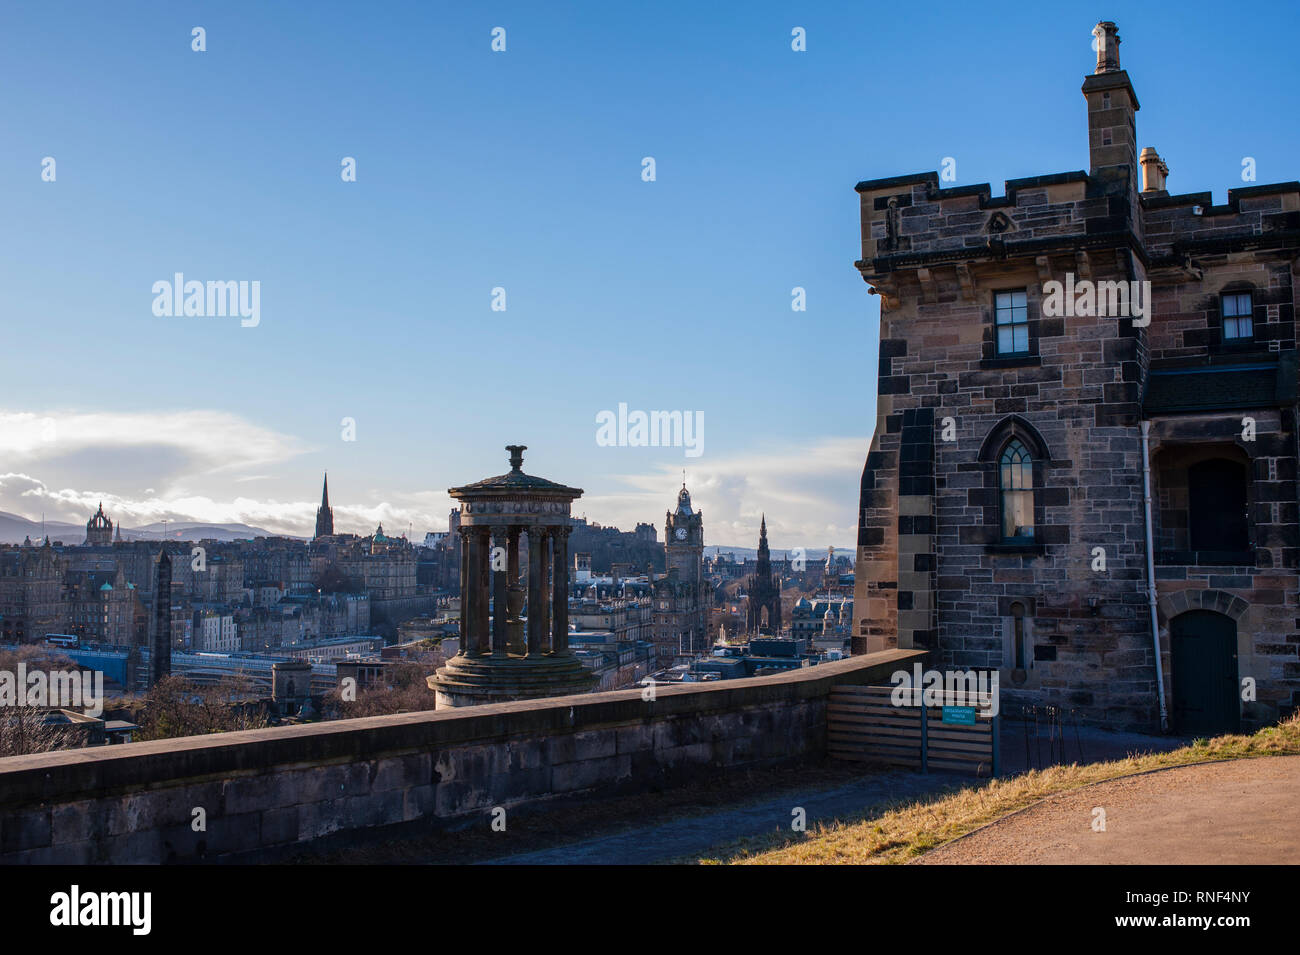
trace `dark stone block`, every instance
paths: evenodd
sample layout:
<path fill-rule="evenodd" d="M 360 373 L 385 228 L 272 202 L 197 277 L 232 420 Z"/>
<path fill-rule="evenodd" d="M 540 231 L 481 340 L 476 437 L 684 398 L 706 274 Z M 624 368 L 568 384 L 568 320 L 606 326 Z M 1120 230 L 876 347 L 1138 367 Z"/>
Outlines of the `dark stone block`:
<path fill-rule="evenodd" d="M 1045 487 L 1037 492 L 1038 503 L 1045 507 L 1066 506 L 1070 503 L 1070 488 L 1059 487 Z"/>
<path fill-rule="evenodd" d="M 881 378 L 878 385 L 878 394 L 883 395 L 909 394 L 910 390 L 910 378 L 907 376 L 890 376 Z"/>

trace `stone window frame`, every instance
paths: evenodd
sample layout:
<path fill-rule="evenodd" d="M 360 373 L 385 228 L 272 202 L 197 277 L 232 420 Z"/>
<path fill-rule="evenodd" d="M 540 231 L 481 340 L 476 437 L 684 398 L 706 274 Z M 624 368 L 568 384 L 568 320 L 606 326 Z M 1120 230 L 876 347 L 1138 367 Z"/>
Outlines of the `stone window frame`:
<path fill-rule="evenodd" d="M 1033 354 L 1033 346 L 1029 316 L 1029 291 L 1027 287 L 992 290 L 993 350 L 993 358 L 1021 358 Z M 999 298 L 1003 296 L 1013 296 L 1017 294 L 1023 296 L 1024 322 L 1013 321 L 1005 325 L 999 322 Z M 1024 325 L 1025 348 L 1021 350 L 1001 351 L 999 341 L 999 332 L 1004 326 L 1012 330 L 1012 342 L 1014 347 L 1015 330 L 1019 325 Z M 1013 299 L 1009 309 L 1014 313 L 1016 306 Z"/>
<path fill-rule="evenodd" d="M 1258 323 L 1255 312 L 1259 305 L 1257 291 L 1252 283 L 1241 281 L 1229 282 L 1216 295 L 1217 323 L 1220 348 L 1225 351 L 1250 350 L 1260 347 L 1257 334 Z M 1226 323 L 1229 318 L 1239 318 L 1244 316 L 1226 316 L 1224 306 L 1226 296 L 1249 295 L 1250 309 L 1251 333 L 1249 337 L 1239 337 L 1229 338 L 1226 334 Z"/>
<path fill-rule="evenodd" d="M 1041 365 L 1039 315 L 1035 310 L 1036 300 L 1027 284 L 990 288 L 986 324 L 987 331 L 982 352 L 981 368 L 1003 368 Z M 997 300 L 999 295 L 1017 292 L 1023 293 L 1025 297 L 1026 326 L 1028 342 L 1026 352 L 999 353 L 998 346 Z"/>
<path fill-rule="evenodd" d="M 1043 495 L 1048 464 L 1052 460 L 1048 446 L 1036 428 L 1019 415 L 1010 415 L 998 422 L 989 432 L 981 446 L 978 459 L 985 473 L 984 490 L 992 492 L 996 499 L 993 505 L 985 505 L 982 525 L 987 531 L 985 549 L 990 552 L 1032 555 L 1045 554 L 1046 548 L 1039 530 L 1045 527 L 1045 507 Z M 1035 534 L 1032 539 L 1006 539 L 1002 533 L 1001 457 L 1006 447 L 1014 440 L 1019 440 L 1031 456 L 1033 512 Z"/>

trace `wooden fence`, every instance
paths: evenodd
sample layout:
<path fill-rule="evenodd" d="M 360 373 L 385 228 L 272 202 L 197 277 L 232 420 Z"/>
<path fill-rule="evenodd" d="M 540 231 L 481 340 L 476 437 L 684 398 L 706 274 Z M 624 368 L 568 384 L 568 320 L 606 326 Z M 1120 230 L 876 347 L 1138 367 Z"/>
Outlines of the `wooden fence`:
<path fill-rule="evenodd" d="M 1000 770 L 997 716 L 984 716 L 975 708 L 973 724 L 943 722 L 946 709 L 951 720 L 970 716 L 969 710 L 959 714 L 959 708 L 912 705 L 895 706 L 890 699 L 894 687 L 838 685 L 832 688 L 828 710 L 828 754 L 834 758 L 905 766 L 925 772 L 929 770 L 997 776 Z"/>

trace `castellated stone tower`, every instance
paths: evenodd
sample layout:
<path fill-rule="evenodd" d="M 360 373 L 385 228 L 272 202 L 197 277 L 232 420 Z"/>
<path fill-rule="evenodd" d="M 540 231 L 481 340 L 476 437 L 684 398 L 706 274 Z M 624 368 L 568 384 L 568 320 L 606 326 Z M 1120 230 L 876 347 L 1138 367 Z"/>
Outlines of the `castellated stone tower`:
<path fill-rule="evenodd" d="M 1118 27 L 1103 21 L 1092 30 L 1096 58 L 1083 81 L 1088 168 L 1010 180 L 996 197 L 987 183 L 942 188 L 934 171 L 858 183 L 862 227 L 859 271 L 881 306 L 877 423 L 862 476 L 852 642 L 855 654 L 897 646 L 928 648 L 937 667 L 997 669 L 1006 711 L 1021 703 L 1058 705 L 1087 723 L 1204 735 L 1271 722 L 1300 704 L 1297 618 L 1300 608 L 1295 290 L 1300 277 L 1300 184 L 1294 181 L 1228 190 L 1226 204 L 1215 205 L 1209 192 L 1169 194 L 1168 166 L 1152 146 L 1138 151 L 1135 87 L 1120 64 Z M 1257 700 L 1240 700 L 1240 680 L 1256 680 Z"/>

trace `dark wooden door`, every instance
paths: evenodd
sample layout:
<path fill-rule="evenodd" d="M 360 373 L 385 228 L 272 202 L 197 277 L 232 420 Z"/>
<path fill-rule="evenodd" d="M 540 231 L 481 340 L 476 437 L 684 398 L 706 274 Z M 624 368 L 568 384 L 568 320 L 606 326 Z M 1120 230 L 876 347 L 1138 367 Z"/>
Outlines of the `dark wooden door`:
<path fill-rule="evenodd" d="M 1196 610 L 1179 615 L 1171 620 L 1171 635 L 1174 730 L 1183 735 L 1208 736 L 1237 732 L 1240 726 L 1236 624 L 1230 617 L 1210 611 Z"/>

